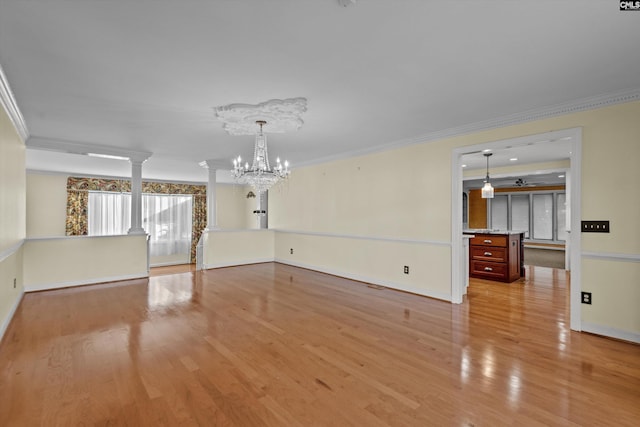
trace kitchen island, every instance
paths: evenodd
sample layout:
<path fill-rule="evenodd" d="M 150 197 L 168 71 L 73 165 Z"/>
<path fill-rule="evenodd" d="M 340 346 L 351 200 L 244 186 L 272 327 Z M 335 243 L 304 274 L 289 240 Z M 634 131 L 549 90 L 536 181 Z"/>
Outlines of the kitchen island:
<path fill-rule="evenodd" d="M 473 277 L 510 283 L 525 275 L 523 262 L 524 254 L 523 247 L 524 233 L 519 231 L 476 229 L 463 230 L 465 235 L 473 235 L 470 240 L 469 261 L 469 276 Z"/>

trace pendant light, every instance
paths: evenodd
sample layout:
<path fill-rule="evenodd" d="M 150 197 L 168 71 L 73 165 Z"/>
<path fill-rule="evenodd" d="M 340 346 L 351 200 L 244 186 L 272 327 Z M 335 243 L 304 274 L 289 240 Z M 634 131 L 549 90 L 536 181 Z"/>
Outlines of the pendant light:
<path fill-rule="evenodd" d="M 486 176 L 482 190 L 482 198 L 493 198 L 494 196 L 494 189 L 491 184 L 489 178 L 489 157 L 494 153 L 484 153 L 485 158 L 486 156 L 487 162 L 487 169 Z"/>

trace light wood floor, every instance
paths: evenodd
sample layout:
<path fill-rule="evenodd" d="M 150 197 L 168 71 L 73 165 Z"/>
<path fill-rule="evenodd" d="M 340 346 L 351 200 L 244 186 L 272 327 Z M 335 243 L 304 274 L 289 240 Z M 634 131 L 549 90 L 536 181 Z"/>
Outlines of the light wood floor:
<path fill-rule="evenodd" d="M 456 305 L 283 265 L 270 263 L 154 277 L 142 280 L 26 294 L 0 347 L 0 426 L 149 425 L 268 426 L 450 426 L 554 426 L 637 426 L 640 419 L 640 346 L 569 330 L 567 277 L 564 271 L 530 267 L 525 283 L 504 284 L 473 279 L 466 304 Z"/>
<path fill-rule="evenodd" d="M 150 277 L 177 274 L 191 272 L 196 272 L 196 264 L 177 264 L 179 265 L 174 265 L 155 267 L 150 268 Z"/>

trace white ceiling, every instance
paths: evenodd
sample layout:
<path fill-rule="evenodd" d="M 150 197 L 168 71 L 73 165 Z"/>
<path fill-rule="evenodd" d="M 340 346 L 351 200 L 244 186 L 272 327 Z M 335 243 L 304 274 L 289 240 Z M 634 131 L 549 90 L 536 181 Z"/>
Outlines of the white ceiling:
<path fill-rule="evenodd" d="M 0 61 L 34 140 L 50 140 L 152 152 L 142 171 L 145 178 L 206 181 L 208 175 L 197 163 L 207 159 L 228 160 L 239 154 L 248 159 L 253 149 L 251 138 L 226 135 L 212 108 L 233 103 L 255 104 L 274 98 L 307 97 L 308 108 L 300 131 L 270 136 L 270 155 L 284 157 L 296 166 L 421 140 L 436 133 L 502 117 L 637 88 L 640 60 L 632 44 L 640 38 L 639 14 L 619 11 L 617 2 L 596 0 L 477 1 L 423 0 L 362 0 L 348 7 L 341 7 L 336 0 L 194 0 L 166 1 L 0 0 Z M 27 168 L 89 174 L 129 176 L 127 162 L 28 149 Z"/>
<path fill-rule="evenodd" d="M 523 187 L 532 188 L 538 186 L 566 184 L 564 168 L 549 166 L 551 162 L 563 160 L 569 161 L 571 155 L 572 143 L 570 136 L 559 139 L 542 139 L 538 141 L 523 142 L 518 145 L 514 144 L 506 148 L 478 151 L 462 155 L 461 162 L 465 171 L 465 176 L 463 185 L 465 189 L 481 188 L 484 184 L 487 168 L 487 159 L 484 154 L 490 151 L 489 166 L 490 180 L 494 187 L 499 188 L 518 186 L 514 183 L 519 179 L 524 180 Z M 508 167 L 508 169 L 496 170 L 501 167 Z"/>

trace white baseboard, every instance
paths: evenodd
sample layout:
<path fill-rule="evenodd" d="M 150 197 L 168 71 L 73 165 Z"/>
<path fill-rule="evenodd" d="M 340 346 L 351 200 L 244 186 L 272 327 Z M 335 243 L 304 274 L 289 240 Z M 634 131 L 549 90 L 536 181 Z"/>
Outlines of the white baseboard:
<path fill-rule="evenodd" d="M 58 282 L 41 284 L 31 285 L 25 285 L 25 292 L 31 292 L 56 289 L 96 284 L 136 279 L 144 278 L 148 278 L 149 274 L 146 271 L 142 273 L 119 276 L 114 276 L 84 280 L 63 282 Z"/>
<path fill-rule="evenodd" d="M 607 337 L 619 339 L 636 343 L 640 343 L 640 333 L 632 332 L 618 329 L 607 326 L 592 323 L 588 322 L 582 322 L 581 328 L 583 332 L 587 332 Z"/>
<path fill-rule="evenodd" d="M 8 328 L 13 317 L 24 295 L 24 291 L 22 291 L 19 296 L 14 303 L 9 312 L 7 316 L 3 321 L 0 327 L 0 341 L 1 343 L 5 333 Z"/>
<path fill-rule="evenodd" d="M 276 258 L 275 262 L 303 268 L 324 273 L 362 282 L 369 283 L 397 290 L 408 292 L 419 295 L 450 302 L 451 300 L 451 295 L 446 293 L 434 292 L 421 288 L 417 288 L 401 284 L 384 281 L 370 277 L 349 273 L 328 268 L 302 263 L 292 261 L 284 259 Z"/>
<path fill-rule="evenodd" d="M 260 258 L 252 259 L 237 261 L 233 261 L 217 263 L 209 264 L 203 264 L 203 269 L 213 269 L 220 268 L 237 266 L 262 263 L 274 262 L 274 258 L 270 257 L 265 258 Z"/>

